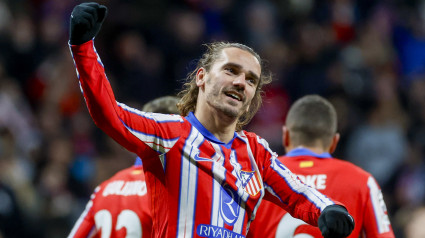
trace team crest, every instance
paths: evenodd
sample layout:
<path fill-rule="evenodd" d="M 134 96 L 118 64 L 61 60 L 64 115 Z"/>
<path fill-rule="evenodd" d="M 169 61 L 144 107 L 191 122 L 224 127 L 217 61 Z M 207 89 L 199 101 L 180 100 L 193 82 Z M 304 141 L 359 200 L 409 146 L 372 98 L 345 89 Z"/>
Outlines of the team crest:
<path fill-rule="evenodd" d="M 242 182 L 242 186 L 243 186 L 245 191 L 252 196 L 254 196 L 258 194 L 261 190 L 261 183 L 256 172 L 254 171 L 241 171 L 240 174 L 240 178 Z"/>

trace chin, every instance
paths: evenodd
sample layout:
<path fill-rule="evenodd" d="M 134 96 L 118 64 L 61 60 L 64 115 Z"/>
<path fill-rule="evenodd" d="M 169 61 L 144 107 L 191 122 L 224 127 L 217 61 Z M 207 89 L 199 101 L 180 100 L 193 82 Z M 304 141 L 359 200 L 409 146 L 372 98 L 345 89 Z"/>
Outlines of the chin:
<path fill-rule="evenodd" d="M 235 110 L 235 108 L 231 108 L 223 106 L 219 109 L 224 115 L 228 116 L 226 117 L 234 118 L 238 118 L 240 114 L 239 110 Z"/>

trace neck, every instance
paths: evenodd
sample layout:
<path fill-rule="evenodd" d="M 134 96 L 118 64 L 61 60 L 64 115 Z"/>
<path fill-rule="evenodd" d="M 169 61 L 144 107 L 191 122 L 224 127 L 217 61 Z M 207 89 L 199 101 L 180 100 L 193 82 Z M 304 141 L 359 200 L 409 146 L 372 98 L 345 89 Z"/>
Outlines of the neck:
<path fill-rule="evenodd" d="M 236 126 L 237 119 L 233 118 L 230 118 L 215 110 L 214 112 L 204 112 L 200 110 L 195 110 L 194 114 L 201 124 L 218 139 L 223 142 L 227 143 L 233 138 Z"/>

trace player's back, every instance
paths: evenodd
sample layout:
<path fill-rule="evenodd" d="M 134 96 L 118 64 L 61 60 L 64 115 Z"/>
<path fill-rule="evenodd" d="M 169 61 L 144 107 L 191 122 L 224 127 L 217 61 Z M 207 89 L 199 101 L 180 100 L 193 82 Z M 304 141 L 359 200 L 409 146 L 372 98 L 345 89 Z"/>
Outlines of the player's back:
<path fill-rule="evenodd" d="M 92 229 L 91 233 L 96 234 L 92 237 L 130 238 L 141 237 L 151 237 L 152 222 L 146 185 L 142 167 L 140 166 L 133 166 L 119 172 L 96 188 L 85 210 L 76 224 L 69 237 L 86 237 L 87 229 Z"/>
<path fill-rule="evenodd" d="M 369 237 L 394 237 L 393 232 L 388 217 L 387 212 L 380 188 L 373 177 L 368 173 L 352 163 L 333 158 L 329 156 L 323 157 L 317 157 L 308 151 L 298 150 L 302 153 L 294 153 L 293 156 L 282 156 L 278 159 L 304 182 L 329 197 L 345 204 L 349 212 L 355 220 L 355 228 L 349 237 L 359 237 L 364 233 Z M 272 203 L 263 200 L 256 217 L 252 224 L 247 237 L 295 237 L 296 234 L 309 234 L 309 237 L 322 237 L 318 228 L 308 225 L 300 220 L 293 218 L 284 210 Z"/>

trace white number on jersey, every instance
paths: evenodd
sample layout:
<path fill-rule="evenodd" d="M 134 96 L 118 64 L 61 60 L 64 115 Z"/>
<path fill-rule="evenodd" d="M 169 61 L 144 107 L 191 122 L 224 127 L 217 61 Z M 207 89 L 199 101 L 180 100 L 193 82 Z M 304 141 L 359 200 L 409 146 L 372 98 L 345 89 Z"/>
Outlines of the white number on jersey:
<path fill-rule="evenodd" d="M 115 228 L 118 232 L 122 227 L 126 229 L 126 238 L 142 238 L 142 229 L 140 220 L 138 216 L 134 211 L 128 210 L 124 210 L 120 212 L 117 218 L 117 223 Z M 108 238 L 111 236 L 112 226 L 112 216 L 109 211 L 104 209 L 99 211 L 95 214 L 95 218 L 96 228 L 102 232 L 101 238 Z"/>
<path fill-rule="evenodd" d="M 294 218 L 288 213 L 286 213 L 282 218 L 278 225 L 275 238 L 313 238 L 313 236 L 306 234 L 304 234 L 300 233 L 294 236 L 294 233 L 299 226 L 307 224 L 303 221 L 299 219 Z"/>

